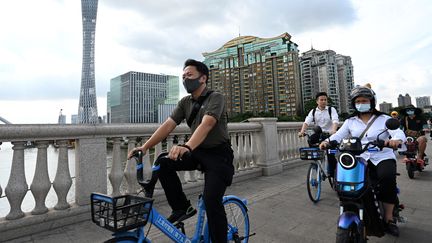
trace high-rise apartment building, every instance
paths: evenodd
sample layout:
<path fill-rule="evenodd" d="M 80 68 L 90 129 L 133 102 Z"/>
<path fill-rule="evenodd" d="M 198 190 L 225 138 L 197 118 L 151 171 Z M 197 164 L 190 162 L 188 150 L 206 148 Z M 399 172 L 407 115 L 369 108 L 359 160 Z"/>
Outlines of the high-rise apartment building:
<path fill-rule="evenodd" d="M 71 124 L 78 124 L 78 115 L 76 114 L 72 114 L 71 117 Z"/>
<path fill-rule="evenodd" d="M 96 97 L 95 78 L 95 65 L 94 61 L 95 53 L 95 39 L 96 23 L 98 0 L 81 0 L 83 29 L 83 49 L 82 72 L 80 93 L 78 115 L 78 123 L 98 123 L 98 118 Z"/>
<path fill-rule="evenodd" d="M 352 108 L 350 106 L 350 94 L 354 86 L 354 82 L 353 67 L 351 57 L 338 54 L 336 54 L 337 71 L 338 75 L 339 93 L 340 108 L 339 111 L 341 113 L 351 113 Z"/>
<path fill-rule="evenodd" d="M 339 113 L 349 113 L 350 109 L 349 95 L 354 86 L 353 75 L 353 66 L 350 57 L 337 54 L 332 50 L 321 51 L 311 48 L 311 50 L 304 52 L 300 58 L 300 75 L 301 79 L 302 101 L 303 107 L 309 100 L 314 99 L 317 92 L 326 92 Z"/>
<path fill-rule="evenodd" d="M 232 116 L 248 112 L 255 114 L 264 112 L 271 113 L 276 116 L 293 116 L 298 114 L 300 110 L 300 88 L 298 64 L 298 53 L 297 44 L 291 41 L 291 37 L 287 32 L 272 38 L 261 38 L 253 36 L 240 36 L 231 40 L 226 43 L 216 51 L 202 53 L 205 59 L 204 62 L 210 69 L 210 75 L 208 85 L 211 89 L 217 90 L 221 92 L 225 95 L 227 102 L 227 112 Z"/>
<path fill-rule="evenodd" d="M 429 106 L 431 105 L 430 100 L 430 96 L 425 96 L 421 97 L 416 97 L 416 106 L 419 108 L 424 108 L 425 106 Z"/>
<path fill-rule="evenodd" d="M 392 112 L 393 106 L 392 108 L 392 103 L 382 102 L 384 103 L 379 104 L 379 109 L 381 112 L 390 114 L 391 110 Z"/>
<path fill-rule="evenodd" d="M 409 94 L 407 94 L 404 96 L 400 94 L 398 98 L 398 106 L 401 107 L 405 107 L 412 104 L 411 98 Z"/>
<path fill-rule="evenodd" d="M 132 71 L 111 79 L 110 90 L 107 96 L 107 119 L 109 123 L 154 123 L 158 122 L 158 106 L 165 104 L 176 104 L 179 98 L 179 90 L 178 86 L 179 78 L 175 76 L 137 72 Z M 170 113 L 165 108 L 164 113 Z"/>

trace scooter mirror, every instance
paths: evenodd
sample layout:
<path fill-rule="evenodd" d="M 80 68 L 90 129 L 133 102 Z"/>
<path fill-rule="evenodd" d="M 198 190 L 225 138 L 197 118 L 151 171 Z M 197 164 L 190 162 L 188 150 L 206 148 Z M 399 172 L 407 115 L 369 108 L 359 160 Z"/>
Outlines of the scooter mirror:
<path fill-rule="evenodd" d="M 391 118 L 387 120 L 385 124 L 388 129 L 391 130 L 395 130 L 399 128 L 400 127 L 400 123 L 398 119 L 392 118 Z"/>

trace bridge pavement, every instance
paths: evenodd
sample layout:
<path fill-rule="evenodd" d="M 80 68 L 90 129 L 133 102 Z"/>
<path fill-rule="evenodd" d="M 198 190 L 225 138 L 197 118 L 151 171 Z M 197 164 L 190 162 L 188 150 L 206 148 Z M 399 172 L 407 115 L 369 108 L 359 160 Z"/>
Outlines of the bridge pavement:
<path fill-rule="evenodd" d="M 249 215 L 251 223 L 251 231 L 257 234 L 250 238 L 250 242 L 335 242 L 336 222 L 339 210 L 337 198 L 335 192 L 331 191 L 328 183 L 323 186 L 322 200 L 314 205 L 308 198 L 306 190 L 305 180 L 307 169 L 307 163 L 302 163 L 277 175 L 256 178 L 236 183 L 231 186 L 227 193 L 237 195 L 248 199 Z M 400 231 L 400 238 L 387 235 L 381 238 L 370 237 L 370 242 L 376 243 L 399 242 L 403 243 L 410 242 L 431 242 L 432 236 L 432 166 L 427 167 L 425 171 L 416 175 L 414 181 L 408 178 L 404 165 L 399 160 L 398 171 L 402 174 L 398 178 L 398 184 L 401 190 L 400 200 L 406 207 L 402 214 L 408 222 L 399 225 Z M 102 242 L 110 238 L 110 233 L 90 222 L 83 222 L 54 230 L 16 239 L 8 242 L 43 242 L 47 243 L 62 242 Z M 171 242 L 152 227 L 150 235 L 154 242 Z M 169 209 L 165 202 L 159 202 L 155 204 L 162 213 L 169 214 Z M 186 220 L 186 229 L 189 233 L 193 231 L 192 226 L 194 218 Z M 429 140 L 427 154 L 432 155 L 432 144 Z M 197 193 L 188 197 L 195 203 L 197 198 Z"/>

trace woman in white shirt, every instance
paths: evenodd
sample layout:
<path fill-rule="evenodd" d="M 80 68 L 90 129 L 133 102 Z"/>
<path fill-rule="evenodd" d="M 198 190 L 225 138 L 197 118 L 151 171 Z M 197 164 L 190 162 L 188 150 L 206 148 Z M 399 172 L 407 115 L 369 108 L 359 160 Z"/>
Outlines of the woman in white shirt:
<path fill-rule="evenodd" d="M 385 122 L 392 117 L 380 112 L 375 109 L 376 100 L 374 91 L 367 87 L 360 86 L 353 89 L 350 96 L 351 101 L 351 105 L 355 111 L 352 116 L 345 121 L 340 129 L 327 140 L 321 143 L 319 148 L 324 149 L 328 146 L 328 141 L 335 141 L 340 142 L 343 138 L 352 137 L 359 137 L 363 133 L 370 122 L 373 122 L 360 141 L 364 144 L 376 140 L 377 136 L 386 129 Z M 399 232 L 398 228 L 393 220 L 393 210 L 394 206 L 397 201 L 396 176 L 396 158 L 393 149 L 389 148 L 385 148 L 381 151 L 377 152 L 365 152 L 361 155 L 368 163 L 370 173 L 380 181 L 380 193 L 377 198 L 384 203 L 385 219 L 387 223 L 386 231 L 393 235 L 398 236 Z M 396 130 L 389 130 L 380 135 L 380 139 L 386 141 L 386 145 L 395 149 L 401 144 L 407 140 L 402 130 L 398 129 Z"/>

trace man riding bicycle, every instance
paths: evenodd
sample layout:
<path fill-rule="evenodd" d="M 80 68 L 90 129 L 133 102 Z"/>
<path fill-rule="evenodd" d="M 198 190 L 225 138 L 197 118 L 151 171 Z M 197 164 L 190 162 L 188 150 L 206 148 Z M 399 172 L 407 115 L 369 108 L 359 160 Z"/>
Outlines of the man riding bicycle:
<path fill-rule="evenodd" d="M 316 95 L 316 99 L 317 107 L 311 110 L 305 120 L 299 133 L 299 136 L 303 136 L 307 127 L 313 124 L 320 126 L 323 132 L 329 135 L 334 134 L 337 129 L 339 121 L 337 112 L 335 108 L 327 105 L 328 103 L 328 97 L 326 92 L 318 92 Z M 329 167 L 329 174 L 328 172 L 329 177 L 334 177 L 334 172 L 336 164 L 336 157 L 332 154 L 327 154 L 328 161 Z M 321 141 L 314 141 L 317 143 Z M 313 138 L 310 139 L 313 140 Z"/>
<path fill-rule="evenodd" d="M 424 160 L 425 152 L 427 144 L 427 140 L 424 129 L 427 125 L 427 121 L 423 118 L 421 109 L 417 108 L 412 105 L 409 105 L 400 112 L 405 116 L 401 121 L 401 125 L 403 126 L 406 136 L 414 137 L 418 143 L 419 159 Z"/>
<path fill-rule="evenodd" d="M 183 191 L 181 183 L 176 171 L 200 169 L 205 175 L 203 198 L 207 215 L 210 235 L 212 242 L 227 242 L 227 219 L 222 201 L 226 188 L 231 184 L 234 172 L 233 161 L 233 153 L 228 134 L 225 100 L 221 93 L 209 90 L 206 86 L 209 76 L 209 68 L 203 63 L 189 58 L 184 64 L 183 75 L 183 84 L 187 92 L 191 94 L 181 99 L 169 118 L 159 127 L 145 144 L 130 151 L 128 158 L 137 150 L 145 152 L 163 140 L 185 119 L 191 129 L 192 134 L 187 143 L 171 147 L 167 157 L 159 156 L 155 163 L 159 164 L 160 168 L 158 177 L 165 192 L 167 200 L 173 210 L 167 221 L 174 223 L 195 215 L 196 211 L 191 205 Z M 191 156 L 182 156 L 189 152 Z"/>

